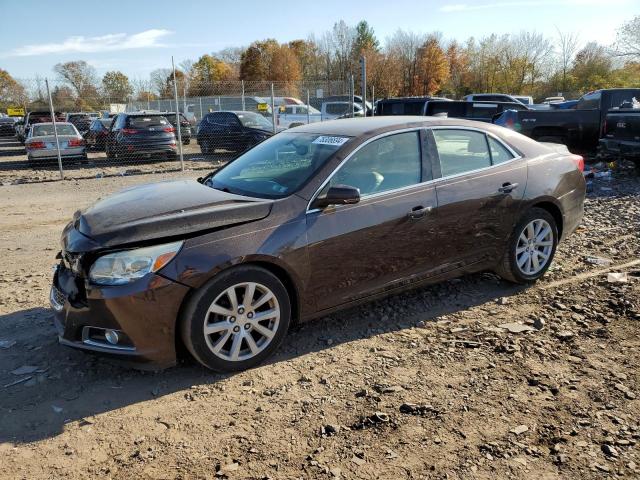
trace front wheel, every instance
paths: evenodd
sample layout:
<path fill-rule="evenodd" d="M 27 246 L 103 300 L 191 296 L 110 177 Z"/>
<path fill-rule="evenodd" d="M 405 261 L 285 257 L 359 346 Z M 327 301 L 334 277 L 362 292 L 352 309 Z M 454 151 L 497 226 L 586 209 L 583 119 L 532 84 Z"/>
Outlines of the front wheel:
<path fill-rule="evenodd" d="M 558 228 L 552 215 L 546 210 L 539 208 L 531 208 L 522 218 L 516 226 L 510 237 L 506 251 L 500 263 L 496 268 L 496 272 L 505 279 L 513 282 L 522 284 L 536 281 L 546 273 L 553 259 L 558 241 Z"/>
<path fill-rule="evenodd" d="M 282 341 L 288 329 L 291 317 L 290 300 L 286 289 L 278 278 L 265 269 L 255 266 L 239 266 L 221 273 L 200 289 L 189 302 L 181 318 L 181 333 L 183 342 L 196 360 L 209 369 L 220 372 L 229 372 L 243 370 L 256 366 L 270 356 Z"/>

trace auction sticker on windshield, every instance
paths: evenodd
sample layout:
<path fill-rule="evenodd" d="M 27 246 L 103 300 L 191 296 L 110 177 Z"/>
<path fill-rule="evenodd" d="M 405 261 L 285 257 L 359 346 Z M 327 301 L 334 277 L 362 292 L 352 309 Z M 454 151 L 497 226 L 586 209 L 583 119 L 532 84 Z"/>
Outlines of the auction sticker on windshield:
<path fill-rule="evenodd" d="M 341 146 L 349 140 L 349 137 L 327 136 L 320 136 L 311 143 L 315 144 L 326 145 Z"/>

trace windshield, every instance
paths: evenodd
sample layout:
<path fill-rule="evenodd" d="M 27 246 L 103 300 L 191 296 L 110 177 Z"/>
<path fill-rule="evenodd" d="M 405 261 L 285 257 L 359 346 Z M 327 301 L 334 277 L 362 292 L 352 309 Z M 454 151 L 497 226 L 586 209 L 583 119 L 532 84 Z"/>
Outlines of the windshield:
<path fill-rule="evenodd" d="M 53 124 L 44 124 L 40 125 L 34 125 L 33 130 L 32 136 L 49 136 L 54 134 Z M 56 124 L 56 130 L 58 135 L 77 135 L 77 132 L 73 126 L 69 124 Z"/>
<path fill-rule="evenodd" d="M 238 118 L 244 127 L 251 128 L 255 128 L 269 131 L 273 131 L 273 126 L 271 122 L 261 115 L 255 113 L 249 112 L 243 112 L 241 113 L 237 113 Z"/>
<path fill-rule="evenodd" d="M 285 133 L 277 135 L 259 144 L 219 171 L 205 182 L 205 184 L 219 190 L 242 195 L 263 198 L 283 198 L 297 191 L 327 160 L 332 154 L 348 141 L 350 137 L 300 133 Z"/>

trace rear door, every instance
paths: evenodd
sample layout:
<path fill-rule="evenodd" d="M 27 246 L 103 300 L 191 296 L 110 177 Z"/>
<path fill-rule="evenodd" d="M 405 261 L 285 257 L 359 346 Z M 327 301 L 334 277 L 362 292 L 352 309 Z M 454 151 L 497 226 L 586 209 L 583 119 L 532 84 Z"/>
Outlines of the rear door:
<path fill-rule="evenodd" d="M 438 156 L 434 174 L 441 179 L 435 183 L 438 205 L 435 215 L 438 226 L 439 237 L 437 243 L 443 260 L 452 269 L 488 260 L 497 260 L 501 256 L 507 240 L 520 213 L 527 177 L 526 161 L 497 138 L 480 130 L 448 127 L 435 127 L 431 129 Z"/>

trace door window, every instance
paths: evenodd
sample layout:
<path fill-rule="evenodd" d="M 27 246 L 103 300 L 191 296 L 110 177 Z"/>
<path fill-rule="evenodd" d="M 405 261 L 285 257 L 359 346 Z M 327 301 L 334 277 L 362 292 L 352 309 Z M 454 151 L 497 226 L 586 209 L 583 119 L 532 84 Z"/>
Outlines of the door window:
<path fill-rule="evenodd" d="M 596 92 L 585 95 L 581 98 L 576 106 L 576 109 L 581 110 L 594 110 L 599 108 L 600 104 L 601 92 Z"/>
<path fill-rule="evenodd" d="M 450 176 L 491 166 L 491 158 L 485 134 L 480 132 L 460 129 L 434 129 L 433 132 L 440 162 L 442 177 Z"/>
<path fill-rule="evenodd" d="M 416 131 L 391 135 L 375 140 L 356 151 L 353 155 L 333 176 L 326 189 L 333 185 L 343 184 L 358 188 L 362 196 L 383 192 L 420 183 L 421 179 L 421 160 L 419 135 Z"/>

